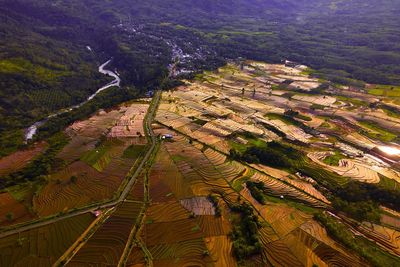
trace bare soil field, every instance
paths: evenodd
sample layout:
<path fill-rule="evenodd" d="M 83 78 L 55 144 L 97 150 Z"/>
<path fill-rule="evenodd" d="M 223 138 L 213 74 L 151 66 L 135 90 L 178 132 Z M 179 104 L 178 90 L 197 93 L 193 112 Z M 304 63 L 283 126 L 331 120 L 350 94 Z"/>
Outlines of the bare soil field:
<path fill-rule="evenodd" d="M 48 145 L 44 142 L 41 142 L 34 144 L 32 148 L 29 149 L 16 152 L 8 156 L 1 158 L 0 159 L 0 177 L 5 176 L 11 173 L 16 172 L 21 169 L 25 167 L 28 163 L 42 152 L 47 146 Z"/>

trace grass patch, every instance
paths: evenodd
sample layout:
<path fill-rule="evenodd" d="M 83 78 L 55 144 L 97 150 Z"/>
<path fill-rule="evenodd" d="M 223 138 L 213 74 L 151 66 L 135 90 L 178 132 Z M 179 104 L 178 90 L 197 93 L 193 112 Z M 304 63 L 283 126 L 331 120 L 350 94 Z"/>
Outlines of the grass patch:
<path fill-rule="evenodd" d="M 284 114 L 271 113 L 267 113 L 267 114 L 263 116 L 271 120 L 281 120 L 283 122 L 288 125 L 300 126 L 302 124 L 291 117 L 283 115 Z"/>
<path fill-rule="evenodd" d="M 27 146 L 24 142 L 24 131 L 22 130 L 13 130 L 9 131 L 2 131 L 0 134 L 0 157 L 3 157 L 11 154 L 19 149 L 26 148 Z"/>
<path fill-rule="evenodd" d="M 131 159 L 135 159 L 139 157 L 140 157 L 145 150 L 146 146 L 144 145 L 131 145 L 127 148 L 126 148 L 124 152 L 122 157 L 125 158 Z"/>
<path fill-rule="evenodd" d="M 7 188 L 7 191 L 18 201 L 22 201 L 26 199 L 26 197 L 36 191 L 37 185 L 39 184 L 35 183 L 27 183 L 29 184 L 21 185 L 17 185 Z"/>
<path fill-rule="evenodd" d="M 187 158 L 181 155 L 173 155 L 172 154 L 171 159 L 175 162 L 185 161 L 186 159 Z"/>
<path fill-rule="evenodd" d="M 243 188 L 243 183 L 245 183 L 251 178 L 247 177 L 241 177 L 241 178 L 234 180 L 231 185 L 232 185 L 232 187 L 235 191 L 240 192 Z"/>
<path fill-rule="evenodd" d="M 397 138 L 397 135 L 377 125 L 373 122 L 367 121 L 359 121 L 358 123 L 362 126 L 368 129 L 367 131 L 363 130 L 362 133 L 371 138 L 379 140 L 385 142 L 390 142 Z"/>
<path fill-rule="evenodd" d="M 376 96 L 396 97 L 400 97 L 400 86 L 382 85 L 378 85 L 373 88 L 369 90 L 368 91 L 369 94 Z"/>
<path fill-rule="evenodd" d="M 263 194 L 264 200 L 266 203 L 267 206 L 269 204 L 267 203 L 283 204 L 287 205 L 301 211 L 305 212 L 309 214 L 315 214 L 319 212 L 320 211 L 316 208 L 314 208 L 305 204 L 286 198 L 282 199 L 278 197 L 267 194 L 264 192 Z"/>
<path fill-rule="evenodd" d="M 381 108 L 385 113 L 387 115 L 394 118 L 400 118 L 400 113 L 396 111 L 384 108 Z"/>
<path fill-rule="evenodd" d="M 301 114 L 297 114 L 299 115 L 295 115 L 295 117 L 304 121 L 312 121 L 312 118 L 308 116 Z"/>
<path fill-rule="evenodd" d="M 310 107 L 311 110 L 324 110 L 325 106 L 318 104 L 312 104 Z"/>
<path fill-rule="evenodd" d="M 22 58 L 14 58 L 10 59 L 0 60 L 0 66 L 1 72 L 6 73 L 25 73 L 43 81 L 54 81 L 58 78 L 62 76 L 66 76 L 71 73 L 64 70 L 64 66 L 52 64 L 54 69 L 46 68 L 42 66 L 33 64 L 29 61 Z"/>
<path fill-rule="evenodd" d="M 83 154 L 80 159 L 88 164 L 92 166 L 94 166 L 103 158 L 105 158 L 106 154 L 110 148 L 110 146 L 108 145 L 102 145 L 94 149 Z"/>
<path fill-rule="evenodd" d="M 384 189 L 393 190 L 400 190 L 400 183 L 399 183 L 395 180 L 389 178 L 380 174 L 378 174 L 380 178 L 380 180 L 378 184 L 379 187 Z"/>
<path fill-rule="evenodd" d="M 191 227 L 191 231 L 194 232 L 200 231 L 200 226 L 196 224 L 192 229 Z"/>
<path fill-rule="evenodd" d="M 356 98 L 352 98 L 344 96 L 336 96 L 337 99 L 344 102 L 350 103 L 356 106 L 368 106 L 368 103 L 364 101 L 360 100 Z"/>
<path fill-rule="evenodd" d="M 331 166 L 338 166 L 340 161 L 341 160 L 346 158 L 345 156 L 338 151 L 334 151 L 336 152 L 332 155 L 325 157 L 323 160 L 324 163 Z"/>

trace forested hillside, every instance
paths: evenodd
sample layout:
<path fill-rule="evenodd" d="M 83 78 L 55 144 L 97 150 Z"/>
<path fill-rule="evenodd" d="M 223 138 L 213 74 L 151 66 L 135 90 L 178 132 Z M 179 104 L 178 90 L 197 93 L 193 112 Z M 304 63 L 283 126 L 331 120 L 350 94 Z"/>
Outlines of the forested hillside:
<path fill-rule="evenodd" d="M 298 61 L 317 70 L 316 75 L 321 75 L 335 82 L 363 86 L 357 79 L 371 83 L 400 84 L 400 3 L 395 1 L 352 0 L 348 1 L 334 0 L 218 0 L 149 0 L 145 1 L 133 0 L 56 0 L 0 0 L 0 115 L 1 147 L 8 146 L 11 139 L 22 141 L 23 128 L 57 110 L 80 102 L 106 82 L 107 78 L 97 72 L 98 65 L 113 57 L 112 66 L 121 74 L 123 86 L 135 87 L 137 91 L 143 91 L 160 85 L 168 75 L 168 65 L 177 58 L 179 66 L 184 72 L 220 66 L 228 58 L 244 57 L 251 59 L 278 62 L 285 58 Z"/>

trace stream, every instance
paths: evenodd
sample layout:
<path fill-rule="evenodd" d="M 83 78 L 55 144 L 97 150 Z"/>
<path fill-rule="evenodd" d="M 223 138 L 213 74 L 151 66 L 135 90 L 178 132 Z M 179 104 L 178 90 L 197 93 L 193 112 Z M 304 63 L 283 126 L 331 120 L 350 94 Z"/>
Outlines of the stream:
<path fill-rule="evenodd" d="M 108 61 L 101 65 L 98 70 L 101 74 L 107 75 L 114 78 L 115 79 L 106 85 L 98 89 L 95 93 L 91 95 L 84 101 L 76 105 L 61 110 L 55 113 L 50 115 L 44 119 L 36 122 L 28 128 L 26 129 L 25 136 L 25 141 L 31 140 L 33 137 L 37 132 L 38 128 L 44 124 L 48 119 L 58 116 L 65 113 L 69 112 L 82 106 L 91 100 L 98 94 L 103 91 L 111 87 L 120 87 L 121 78 L 114 72 L 110 70 L 105 69 L 105 68 L 111 61 L 112 60 L 108 60 Z"/>

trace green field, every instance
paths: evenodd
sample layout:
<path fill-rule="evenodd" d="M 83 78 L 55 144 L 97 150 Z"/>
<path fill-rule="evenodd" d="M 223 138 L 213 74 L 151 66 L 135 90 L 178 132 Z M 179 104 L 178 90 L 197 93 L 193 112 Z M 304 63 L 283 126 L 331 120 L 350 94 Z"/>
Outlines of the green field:
<path fill-rule="evenodd" d="M 385 142 L 390 142 L 397 138 L 398 136 L 394 133 L 391 132 L 377 125 L 373 122 L 367 121 L 359 121 L 358 123 L 362 126 L 368 129 L 367 131 L 363 131 L 364 134 L 371 138 L 379 140 Z"/>
<path fill-rule="evenodd" d="M 337 151 L 336 150 L 334 155 L 327 156 L 323 161 L 324 163 L 333 166 L 338 166 L 339 164 L 339 160 L 347 158 L 344 155 Z"/>
<path fill-rule="evenodd" d="M 372 89 L 368 90 L 368 93 L 372 95 L 378 96 L 395 97 L 400 97 L 400 86 L 381 85 L 378 85 Z"/>
<path fill-rule="evenodd" d="M 292 118 L 293 117 L 286 116 L 282 114 L 273 113 L 269 113 L 263 116 L 271 120 L 280 120 L 286 124 L 289 125 L 300 126 L 301 124 L 301 122 L 299 122 Z"/>
<path fill-rule="evenodd" d="M 123 154 L 123 158 L 134 159 L 138 158 L 145 150 L 146 146 L 144 145 L 131 145 L 127 148 L 126 148 Z"/>

